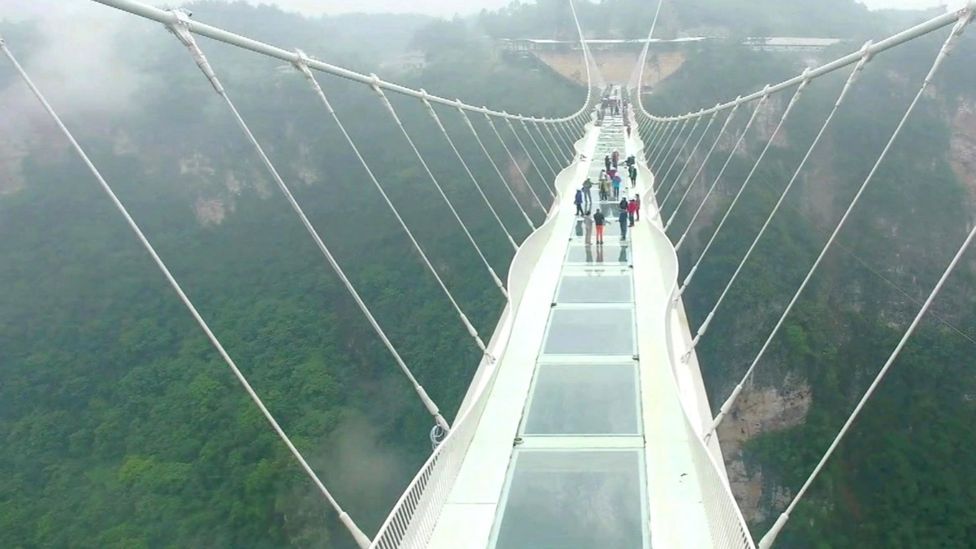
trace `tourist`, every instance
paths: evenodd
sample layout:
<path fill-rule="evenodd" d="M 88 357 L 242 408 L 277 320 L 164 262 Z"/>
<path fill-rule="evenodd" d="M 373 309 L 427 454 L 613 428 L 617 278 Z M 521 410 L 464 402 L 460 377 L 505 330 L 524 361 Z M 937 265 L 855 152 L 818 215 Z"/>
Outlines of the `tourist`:
<path fill-rule="evenodd" d="M 611 169 L 611 159 L 610 155 L 606 155 L 604 160 L 605 164 L 605 169 L 608 173 Z"/>
<path fill-rule="evenodd" d="M 638 175 L 638 171 L 636 167 L 637 166 L 630 166 L 629 169 L 629 174 L 632 186 L 632 187 L 636 187 L 636 183 Z"/>
<path fill-rule="evenodd" d="M 582 203 L 583 205 L 583 193 L 581 189 L 577 189 L 575 194 L 574 203 L 576 207 L 576 216 L 582 216 L 583 214 Z"/>
<path fill-rule="evenodd" d="M 607 175 L 605 170 L 601 170 L 599 178 L 599 196 L 601 201 L 605 201 L 609 199 L 610 191 L 610 180 Z"/>
<path fill-rule="evenodd" d="M 613 197 L 616 201 L 620 196 L 621 178 L 615 174 L 613 177 L 613 181 L 612 185 L 613 191 Z"/>
<path fill-rule="evenodd" d="M 628 219 L 630 228 L 634 226 L 636 210 L 637 210 L 637 204 L 635 199 L 631 199 L 627 205 Z"/>
<path fill-rule="evenodd" d="M 639 194 L 635 194 L 636 208 L 635 215 L 635 219 L 638 223 L 640 219 L 641 200 Z"/>
<path fill-rule="evenodd" d="M 594 213 L 593 218 L 594 223 L 596 227 L 596 242 L 599 246 L 603 244 L 604 231 L 606 222 L 606 219 L 602 211 L 603 210 L 598 209 L 596 213 Z"/>
<path fill-rule="evenodd" d="M 583 184 L 582 188 L 583 194 L 584 207 L 585 215 L 590 215 L 592 211 L 592 195 L 591 191 L 593 184 L 591 180 L 588 177 Z"/>
<path fill-rule="evenodd" d="M 613 151 L 611 159 L 612 168 L 617 169 L 619 165 L 619 161 L 620 155 L 618 151 Z"/>
<path fill-rule="evenodd" d="M 628 224 L 628 213 L 626 205 L 626 199 L 622 199 L 621 206 L 618 216 L 618 220 L 620 224 L 621 238 L 621 242 L 626 240 Z"/>

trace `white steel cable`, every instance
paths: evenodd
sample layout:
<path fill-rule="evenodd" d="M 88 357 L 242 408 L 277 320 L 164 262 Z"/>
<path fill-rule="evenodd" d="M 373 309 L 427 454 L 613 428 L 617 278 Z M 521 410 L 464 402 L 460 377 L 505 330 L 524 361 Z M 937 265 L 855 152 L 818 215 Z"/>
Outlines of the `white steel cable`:
<path fill-rule="evenodd" d="M 695 174 L 690 180 L 676 206 L 672 214 L 676 213 L 688 196 L 695 183 L 703 173 L 713 153 L 714 153 L 729 127 L 731 122 L 739 108 L 734 108 L 729 113 L 725 119 L 710 148 Z M 663 222 L 663 212 L 666 205 L 666 201 L 662 203 L 658 212 L 662 217 Z"/>
<path fill-rule="evenodd" d="M 487 348 L 476 329 L 470 321 L 433 264 L 425 251 L 399 212 L 352 138 L 320 86 L 310 71 L 304 71 L 306 78 L 311 75 L 314 82 L 313 87 L 320 99 L 341 132 L 370 179 L 417 252 L 434 279 L 454 309 L 469 335 L 484 355 L 488 355 Z M 373 90 L 383 99 L 387 99 L 377 85 Z M 404 129 L 404 133 L 412 146 L 412 140 Z M 418 151 L 416 153 L 426 167 L 426 163 Z M 396 116 L 390 104 L 389 110 Z M 428 171 L 429 175 L 434 175 Z"/>
<path fill-rule="evenodd" d="M 752 180 L 786 122 L 793 109 L 808 85 L 810 81 L 805 81 L 800 84 L 783 111 L 779 120 L 761 152 L 754 163 L 744 182 L 740 187 L 712 235 L 703 251 L 702 256 L 708 251 L 727 220 L 738 201 Z M 675 249 L 680 250 L 693 225 L 689 224 L 675 245 Z"/>
<path fill-rule="evenodd" d="M 542 127 L 548 135 L 553 145 L 554 149 L 553 149 L 556 153 L 557 162 L 561 162 L 566 165 L 571 160 L 568 156 L 562 160 L 558 159 L 564 154 L 561 148 L 563 148 L 550 125 L 542 125 Z"/>
<path fill-rule="evenodd" d="M 189 32 L 231 45 L 237 48 L 249 50 L 264 56 L 281 60 L 293 64 L 301 61 L 294 51 L 281 48 L 226 31 L 213 26 L 189 20 L 186 22 Z M 309 59 L 308 64 L 311 69 L 369 86 L 378 85 L 386 91 L 418 99 L 422 98 L 421 92 L 398 84 L 381 80 L 377 83 L 369 76 L 315 59 Z M 157 8 L 136 0 L 92 0 L 98 3 L 167 25 L 178 24 L 177 20 L 171 11 Z M 589 107 L 592 98 L 589 94 L 580 109 L 568 116 L 560 118 L 543 118 L 523 117 L 522 119 L 550 124 L 571 119 L 586 111 Z M 460 107 L 468 112 L 520 119 L 514 115 L 509 115 L 497 110 L 491 110 L 462 103 Z M 458 107 L 457 102 L 428 93 L 429 100 L 433 103 L 451 107 Z M 588 93 L 592 86 L 591 75 L 587 69 Z M 574 23 L 580 28 L 578 18 Z"/>
<path fill-rule="evenodd" d="M 672 152 L 676 156 L 675 150 L 678 143 L 682 141 L 685 130 L 689 123 L 690 119 L 686 119 L 679 124 L 676 133 L 675 131 L 668 143 L 661 151 L 658 157 L 653 162 L 654 167 L 661 166 L 663 171 L 664 166 L 668 164 L 668 160 L 672 157 Z"/>
<path fill-rule="evenodd" d="M 411 149 L 438 192 L 443 199 L 469 241 L 489 273 L 494 283 L 507 300 L 509 296 L 504 284 L 497 274 L 463 220 L 451 200 L 445 192 L 410 135 L 389 99 L 380 87 L 373 88 L 384 105 L 400 129 Z M 307 78 L 315 78 L 307 66 L 303 66 L 302 71 Z"/>
<path fill-rule="evenodd" d="M 338 515 L 340 521 L 352 536 L 360 548 L 367 549 L 372 542 L 355 523 L 334 497 L 317 475 L 263 402 L 183 289 L 120 199 L 42 93 L 19 63 L 0 36 L 0 49 L 10 61 L 25 83 L 58 127 L 119 212 L 166 280 L 212 345 L 230 369 L 252 401 L 304 471 Z"/>
<path fill-rule="evenodd" d="M 543 151 L 542 148 L 525 121 L 520 121 L 523 127 L 525 132 L 528 136 L 544 162 L 552 173 L 552 177 L 555 178 L 558 172 L 554 167 Z"/>
<path fill-rule="evenodd" d="M 832 108 L 814 139 L 772 209 L 724 288 L 713 307 L 697 330 L 690 346 L 690 350 L 694 350 L 709 328 L 719 307 L 723 304 L 731 289 L 778 212 L 785 202 L 787 196 L 803 171 L 849 93 L 858 79 L 865 66 L 871 60 L 871 56 L 867 49 L 861 62 L 854 67 Z M 690 282 L 688 278 L 680 291 L 682 294 Z"/>
<path fill-rule="evenodd" d="M 357 292 L 285 183 L 277 170 L 269 159 L 218 80 L 209 63 L 196 43 L 192 34 L 187 31 L 184 25 L 185 17 L 181 12 L 174 10 L 177 23 L 167 26 L 187 48 L 197 65 L 208 79 L 218 94 L 222 97 L 250 143 L 254 146 L 261 160 L 325 258 L 336 273 L 375 331 L 396 361 L 401 370 L 408 379 L 424 405 L 439 426 L 449 430 L 450 426 L 441 414 L 437 406 L 416 379 Z"/>
<path fill-rule="evenodd" d="M 646 130 L 648 136 L 645 140 L 644 156 L 646 162 L 649 162 L 654 150 L 659 146 L 659 142 L 663 136 L 667 129 L 668 123 L 656 121 L 651 123 L 651 127 Z"/>
<path fill-rule="evenodd" d="M 688 223 L 689 227 L 694 224 L 703 210 L 706 203 L 718 185 L 735 156 L 736 153 L 743 144 L 746 136 L 757 118 L 760 111 L 769 97 L 768 95 L 764 95 L 758 101 L 744 129 L 740 134 L 736 143 L 732 148 L 725 162 Z M 668 230 L 674 221 L 680 208 L 680 202 L 678 206 L 673 212 L 665 225 L 665 230 Z"/>
<path fill-rule="evenodd" d="M 456 156 L 492 215 L 504 233 L 513 250 L 518 251 L 518 245 L 514 239 L 485 193 L 482 187 L 473 173 L 464 157 L 459 150 L 443 124 L 440 118 L 429 101 L 423 100 L 425 106 Z"/>
<path fill-rule="evenodd" d="M 547 212 L 545 205 L 539 197 L 513 154 L 495 124 L 493 119 L 489 115 L 485 115 L 488 124 L 498 140 L 513 166 L 521 178 L 525 183 L 527 188 L 541 210 L 546 214 Z"/>
<path fill-rule="evenodd" d="M 546 181 L 546 177 L 540 169 L 533 156 L 529 151 L 520 135 L 516 132 L 515 128 L 510 119 L 504 119 L 507 126 L 515 138 L 524 155 L 525 155 L 534 171 L 538 174 L 551 198 L 555 199 L 555 194 L 552 189 Z"/>
<path fill-rule="evenodd" d="M 852 426 L 862 410 L 878 388 L 929 310 L 952 274 L 976 237 L 976 227 L 974 227 L 951 261 L 899 342 L 834 439 L 812 472 L 783 513 L 778 518 L 774 525 L 760 541 L 759 549 L 769 549 L 795 509 L 807 492 Z"/>
<path fill-rule="evenodd" d="M 640 113 L 649 118 L 653 118 L 644 107 L 643 102 L 643 84 L 646 67 L 647 58 L 651 41 L 658 22 L 664 0 L 659 0 L 644 47 L 638 59 L 640 64 L 637 81 L 637 95 L 638 101 L 636 102 Z"/>
<path fill-rule="evenodd" d="M 666 194 L 661 202 L 663 204 L 667 203 L 674 191 L 678 187 L 683 176 L 691 164 L 710 129 L 716 120 L 718 113 L 713 113 L 708 122 L 704 130 L 700 135 L 694 147 L 693 147 L 680 171 L 674 179 Z"/>
<path fill-rule="evenodd" d="M 735 402 L 741 392 L 745 382 L 748 381 L 790 313 L 845 225 L 855 207 L 878 171 L 920 100 L 924 95 L 935 75 L 949 54 L 955 42 L 971 19 L 972 13 L 968 16 L 959 19 L 940 49 L 918 92 L 910 104 L 875 163 L 857 192 L 812 266 L 797 290 L 740 382 L 721 409 L 708 436 L 718 427 L 727 412 Z"/>
<path fill-rule="evenodd" d="M 684 124 L 685 121 L 669 123 L 663 133 L 662 136 L 657 145 L 652 151 L 652 155 L 648 157 L 648 163 L 654 172 L 655 171 L 660 157 L 667 148 L 675 135 L 676 131 Z"/>
<path fill-rule="evenodd" d="M 461 115 L 463 120 L 471 132 L 496 173 L 499 177 L 520 212 L 532 231 L 536 230 L 536 226 L 520 203 L 517 197 L 508 182 L 507 178 L 501 171 L 482 140 L 477 130 L 463 109 L 457 109 Z"/>
<path fill-rule="evenodd" d="M 559 156 L 550 141 L 540 129 L 538 125 L 533 123 L 531 127 L 534 127 L 536 132 L 539 136 L 541 141 L 549 152 L 554 166 L 558 168 L 562 165 L 561 161 L 559 160 Z"/>
<path fill-rule="evenodd" d="M 575 131 L 572 127 L 570 121 L 565 123 L 555 125 L 558 131 L 562 133 L 564 139 L 567 143 L 567 147 L 570 149 L 572 158 L 575 159 L 575 145 L 576 139 L 573 138 Z"/>
<path fill-rule="evenodd" d="M 738 190 L 699 256 L 682 283 L 678 292 L 679 296 L 683 295 L 684 290 L 693 278 L 705 257 L 708 253 L 731 215 L 735 207 L 749 185 L 776 138 L 779 134 L 792 110 L 799 100 L 810 81 L 806 81 L 799 86 L 783 112 L 777 125 L 771 134 L 764 148 L 754 163 L 742 186 Z M 676 250 L 680 249 L 691 228 L 690 224 L 675 245 Z"/>
<path fill-rule="evenodd" d="M 668 168 L 664 173 L 661 179 L 661 184 L 662 186 L 666 185 L 669 178 L 681 156 L 685 151 L 688 145 L 694 136 L 696 131 L 700 125 L 703 117 L 695 118 L 694 124 L 674 156 Z"/>
<path fill-rule="evenodd" d="M 874 55 L 899 46 L 920 37 L 950 26 L 967 17 L 976 9 L 976 0 L 968 0 L 966 6 L 959 9 L 936 17 L 888 37 L 871 45 L 870 54 Z M 769 87 L 768 94 L 772 95 L 798 85 L 807 78 L 812 80 L 824 75 L 857 63 L 863 54 L 862 52 L 854 52 L 815 68 L 810 69 L 808 74 L 801 74 Z M 706 111 L 706 115 L 716 110 L 722 111 L 730 109 L 735 105 L 736 101 L 729 101 Z M 677 116 L 657 117 L 646 113 L 650 116 L 667 120 L 678 120 L 696 115 L 697 111 Z M 750 102 L 762 96 L 767 91 L 761 90 L 741 98 L 746 102 Z"/>

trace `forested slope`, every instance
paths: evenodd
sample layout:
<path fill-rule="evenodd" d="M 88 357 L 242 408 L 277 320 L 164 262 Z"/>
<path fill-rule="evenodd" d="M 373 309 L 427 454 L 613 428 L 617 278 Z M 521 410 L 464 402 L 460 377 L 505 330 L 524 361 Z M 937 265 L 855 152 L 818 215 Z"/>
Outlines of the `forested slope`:
<path fill-rule="evenodd" d="M 0 68 L 2 122 L 0 206 L 0 496 L 0 547 L 349 547 L 348 536 L 184 310 L 79 160 L 4 66 Z M 51 34 L 39 25 L 4 26 L 10 45 L 37 75 L 70 125 L 280 422 L 355 519 L 371 534 L 429 453 L 430 418 L 273 184 L 248 143 L 186 52 L 162 27 L 130 18 L 103 33 L 116 55 L 91 58 L 75 51 L 84 68 L 44 66 Z M 315 224 L 422 384 L 451 419 L 481 356 L 303 77 L 291 67 L 201 40 L 224 84 Z M 562 81 L 497 63 L 485 43 L 459 21 L 429 28 L 423 18 L 306 18 L 239 3 L 193 5 L 196 18 L 369 72 L 416 40 L 429 54 L 427 69 L 409 77 L 429 90 L 529 114 L 567 114 L 580 107 L 585 92 Z M 323 75 L 321 82 L 387 191 L 486 340 L 505 302 L 373 92 Z M 421 106 L 394 96 L 394 103 L 498 272 L 506 273 L 512 249 Z M 472 165 L 516 238 L 529 230 L 485 159 Z M 468 158 L 479 158 L 456 113 L 440 112 Z M 348 30 L 351 22 L 375 30 L 375 41 Z M 95 19 L 111 10 L 92 5 Z M 110 101 L 94 102 L 92 94 L 104 94 Z M 527 188 L 515 190 L 528 203 Z"/>

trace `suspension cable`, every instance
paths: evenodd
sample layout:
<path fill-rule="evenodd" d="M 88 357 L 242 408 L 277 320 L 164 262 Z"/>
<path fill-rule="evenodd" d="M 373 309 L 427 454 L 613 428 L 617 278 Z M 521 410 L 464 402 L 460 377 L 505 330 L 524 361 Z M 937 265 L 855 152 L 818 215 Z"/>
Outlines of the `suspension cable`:
<path fill-rule="evenodd" d="M 810 269 L 740 382 L 733 391 L 728 400 L 724 403 L 714 421 L 711 430 L 706 436 L 710 436 L 721 423 L 729 409 L 734 405 L 745 384 L 750 378 L 790 313 L 830 249 L 883 162 L 941 66 L 972 16 L 971 12 L 966 16 L 960 18 L 944 42 L 935 59 L 919 90 L 908 107 L 876 161 L 855 195 Z"/>
<path fill-rule="evenodd" d="M 548 214 L 545 205 L 535 191 L 508 145 L 502 137 L 493 120 L 489 115 L 485 115 L 488 124 L 492 131 L 495 135 L 509 159 L 521 178 L 525 183 L 528 190 L 544 214 Z"/>
<path fill-rule="evenodd" d="M 196 21 L 187 20 L 189 32 L 242 49 L 253 52 L 265 57 L 277 59 L 292 64 L 300 61 L 294 51 L 281 48 Z M 309 65 L 311 69 L 333 75 L 355 83 L 372 87 L 375 83 L 386 91 L 414 98 L 419 100 L 422 96 L 419 90 L 383 80 L 377 82 L 370 76 L 324 62 L 313 58 Z M 154 7 L 138 0 L 93 0 L 93 1 L 128 13 L 166 25 L 176 24 L 177 21 L 170 11 Z M 527 120 L 548 123 L 561 122 L 572 118 L 589 109 L 591 97 L 589 93 L 580 109 L 567 116 L 558 118 L 523 117 Z M 488 113 L 498 117 L 516 117 L 497 110 L 491 110 L 463 103 L 459 106 L 468 112 L 482 114 Z M 458 107 L 458 101 L 428 94 L 429 99 L 432 103 L 450 107 Z M 590 72 L 587 71 L 588 93 L 592 84 Z"/>
<path fill-rule="evenodd" d="M 557 153 L 557 159 L 565 153 L 562 151 L 563 147 L 553 130 L 551 125 L 545 124 L 541 126 L 545 130 L 554 146 L 554 151 L 558 152 Z M 568 163 L 569 158 L 567 158 L 562 160 L 563 163 Z"/>
<path fill-rule="evenodd" d="M 862 59 L 853 69 L 832 108 L 788 183 L 784 188 L 777 201 L 728 282 L 723 289 L 716 302 L 697 331 L 690 346 L 690 350 L 694 350 L 702 338 L 707 332 L 718 308 L 722 305 L 741 272 L 780 209 L 784 204 L 786 197 L 796 182 L 812 156 L 813 152 L 820 143 L 828 128 L 871 57 L 870 50 L 866 46 Z M 680 290 L 682 294 L 690 283 L 688 278 Z"/>
<path fill-rule="evenodd" d="M 434 418 L 438 425 L 445 429 L 450 429 L 449 425 L 440 413 L 439 409 L 416 379 L 365 304 L 314 227 L 247 125 L 219 81 L 205 56 L 186 26 L 186 13 L 174 9 L 177 23 L 167 26 L 187 48 L 197 65 L 208 79 L 218 94 L 222 97 L 250 143 L 254 146 L 263 163 L 327 261 L 339 277 L 365 316 L 410 382 L 427 410 Z"/>
<path fill-rule="evenodd" d="M 673 181 L 662 201 L 662 206 L 668 202 L 674 191 L 679 185 L 683 176 L 691 164 L 710 129 L 717 118 L 718 112 L 712 114 L 704 130 L 700 135 L 695 145 L 690 153 L 681 169 Z"/>
<path fill-rule="evenodd" d="M 691 129 L 682 143 L 677 152 L 672 159 L 672 161 L 662 177 L 661 182 L 662 187 L 667 184 L 667 182 L 679 159 L 686 149 L 704 117 L 697 117 Z"/>
<path fill-rule="evenodd" d="M 410 147 L 442 198 L 443 198 L 449 209 L 489 273 L 494 283 L 507 300 L 508 293 L 504 285 L 466 225 L 450 199 L 445 192 L 405 127 L 391 102 L 381 88 L 377 87 L 374 90 L 401 131 Z M 307 65 L 303 65 L 301 70 L 307 78 L 314 78 Z M 429 102 L 424 103 L 429 106 Z"/>
<path fill-rule="evenodd" d="M 731 122 L 738 110 L 739 105 L 731 110 L 725 119 L 710 148 L 695 174 L 690 180 L 676 206 L 672 214 L 676 213 L 688 196 L 695 183 L 703 173 L 713 153 L 714 153 L 729 127 Z M 662 203 L 659 212 L 663 218 L 663 213 L 666 203 Z"/>
<path fill-rule="evenodd" d="M 675 135 L 677 130 L 682 127 L 685 121 L 669 123 L 663 133 L 662 136 L 654 150 L 652 150 L 652 156 L 648 158 L 649 165 L 652 166 L 652 169 L 656 169 L 660 157 L 667 148 Z"/>
<path fill-rule="evenodd" d="M 760 155 L 758 156 L 744 182 L 737 192 L 695 263 L 682 283 L 677 293 L 678 297 L 682 296 L 685 289 L 694 277 L 701 264 L 715 242 L 722 229 L 725 225 L 742 195 L 752 180 L 758 169 L 784 125 L 792 110 L 799 100 L 810 81 L 806 79 L 797 89 L 784 110 L 777 125 L 771 134 Z M 690 224 L 675 246 L 675 250 L 680 249 L 690 231 Z"/>
<path fill-rule="evenodd" d="M 482 187 L 473 173 L 464 157 L 459 150 L 432 105 L 428 100 L 424 99 L 423 102 L 435 123 L 447 141 L 451 149 L 455 154 L 463 168 L 471 180 L 492 215 L 504 233 L 513 250 L 518 251 L 518 245 L 507 228 L 488 198 Z"/>
<path fill-rule="evenodd" d="M 558 172 L 554 167 L 543 151 L 542 148 L 525 121 L 520 121 L 527 135 L 542 159 L 552 173 L 552 177 L 555 178 Z"/>
<path fill-rule="evenodd" d="M 523 153 L 528 160 L 531 166 L 543 182 L 546 190 L 554 200 L 555 196 L 553 190 L 546 181 L 546 177 L 539 168 L 534 158 L 530 153 L 523 140 L 516 131 L 515 128 L 510 119 L 504 119 L 504 120 L 511 133 L 512 133 Z"/>
<path fill-rule="evenodd" d="M 687 128 L 691 119 L 684 119 L 678 126 L 677 130 L 673 135 L 668 145 L 663 148 L 659 156 L 655 161 L 655 166 L 659 165 L 662 169 L 662 173 L 669 160 L 670 159 L 677 156 L 676 148 L 679 142 L 681 142 Z"/>
<path fill-rule="evenodd" d="M 760 111 L 768 99 L 769 95 L 763 95 L 758 101 L 744 129 L 740 134 L 736 143 L 732 148 L 725 162 L 688 223 L 688 227 L 693 225 L 703 210 L 705 205 L 721 180 L 739 148 L 743 145 L 746 136 L 757 118 Z M 673 212 L 665 225 L 665 230 L 668 230 L 676 218 L 681 205 L 680 203 Z"/>
<path fill-rule="evenodd" d="M 44 108 L 84 163 L 149 255 L 166 280 L 207 338 L 237 379 L 252 401 L 304 471 L 338 515 L 340 521 L 349 532 L 361 549 L 367 549 L 372 543 L 341 506 L 314 471 L 266 406 L 262 400 L 181 286 L 140 227 L 60 117 L 8 48 L 4 39 L 0 36 L 0 48 L 28 87 Z"/>
<path fill-rule="evenodd" d="M 477 130 L 463 109 L 458 109 L 464 122 L 472 133 L 483 152 L 496 173 L 499 177 L 515 204 L 532 231 L 536 230 L 536 226 L 523 207 L 509 184 L 506 177 L 501 171 L 482 140 Z"/>
<path fill-rule="evenodd" d="M 659 145 L 660 141 L 667 130 L 670 123 L 658 121 L 653 121 L 650 128 L 647 130 L 648 136 L 644 152 L 645 161 L 649 163 L 652 155 Z"/>
<path fill-rule="evenodd" d="M 533 123 L 532 125 L 535 129 L 540 138 L 542 143 L 544 143 L 546 148 L 549 152 L 554 165 L 558 168 L 561 167 L 561 161 L 559 160 L 559 156 L 556 150 L 553 146 L 549 138 L 547 138 L 545 133 L 541 130 L 538 124 Z M 557 176 L 559 171 L 562 171 L 557 169 Z"/>
<path fill-rule="evenodd" d="M 772 146 L 792 111 L 810 82 L 806 80 L 800 84 L 783 111 L 779 120 L 761 152 L 754 163 L 744 182 L 740 187 L 715 230 L 706 247 L 703 251 L 702 256 L 706 253 L 723 227 L 742 194 L 749 185 Z M 675 245 L 675 249 L 680 250 L 693 225 L 689 224 Z"/>

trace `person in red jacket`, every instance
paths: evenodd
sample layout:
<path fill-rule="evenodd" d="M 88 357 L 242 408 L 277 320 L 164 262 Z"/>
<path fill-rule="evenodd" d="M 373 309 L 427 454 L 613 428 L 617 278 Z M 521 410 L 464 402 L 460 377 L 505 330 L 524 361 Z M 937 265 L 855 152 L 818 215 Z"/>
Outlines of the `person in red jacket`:
<path fill-rule="evenodd" d="M 631 199 L 628 203 L 627 208 L 629 224 L 630 228 L 634 226 L 635 219 L 635 215 L 637 210 L 637 204 L 635 199 Z"/>
<path fill-rule="evenodd" d="M 640 218 L 641 201 L 640 196 L 641 195 L 637 194 L 635 196 L 636 207 L 635 216 L 635 221 L 639 222 Z"/>

